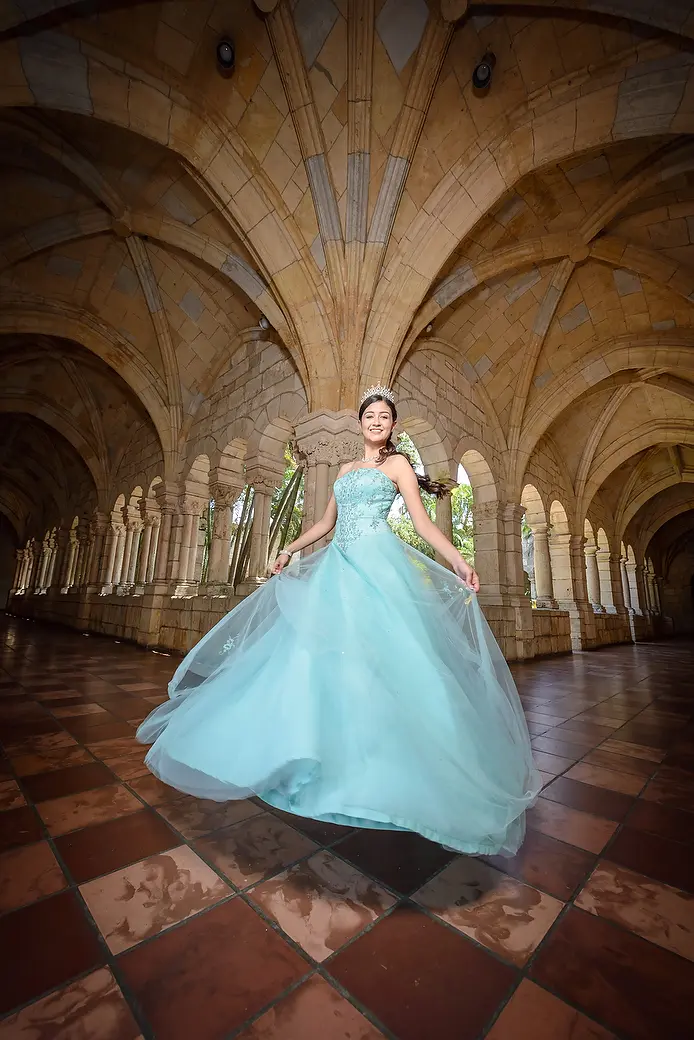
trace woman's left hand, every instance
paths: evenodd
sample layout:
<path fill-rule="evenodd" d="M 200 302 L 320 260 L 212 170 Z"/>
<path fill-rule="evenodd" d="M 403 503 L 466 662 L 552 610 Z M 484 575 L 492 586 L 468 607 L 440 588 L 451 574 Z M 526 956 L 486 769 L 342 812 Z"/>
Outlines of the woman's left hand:
<path fill-rule="evenodd" d="M 458 560 L 454 561 L 453 568 L 457 576 L 474 592 L 478 594 L 480 587 L 480 583 L 479 578 L 474 569 L 460 556 Z"/>

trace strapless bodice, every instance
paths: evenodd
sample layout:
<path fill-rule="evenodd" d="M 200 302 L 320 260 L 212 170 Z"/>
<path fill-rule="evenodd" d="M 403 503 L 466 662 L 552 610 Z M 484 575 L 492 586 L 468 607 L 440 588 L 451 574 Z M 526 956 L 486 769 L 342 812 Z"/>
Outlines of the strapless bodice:
<path fill-rule="evenodd" d="M 340 548 L 344 550 L 361 537 L 390 530 L 386 522 L 390 510 L 398 491 L 392 480 L 379 469 L 362 468 L 348 471 L 334 483 L 334 492 L 338 509 L 338 517 L 333 541 Z"/>

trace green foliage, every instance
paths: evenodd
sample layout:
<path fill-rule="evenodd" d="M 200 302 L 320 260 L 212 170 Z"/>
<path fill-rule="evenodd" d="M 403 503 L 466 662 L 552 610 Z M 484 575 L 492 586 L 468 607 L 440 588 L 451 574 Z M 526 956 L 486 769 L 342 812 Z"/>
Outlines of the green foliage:
<path fill-rule="evenodd" d="M 275 519 L 289 495 L 294 492 L 293 480 L 298 464 L 292 452 L 292 446 L 288 443 L 285 447 L 284 459 L 285 463 L 285 469 L 282 483 L 274 492 L 271 505 L 271 518 Z M 283 527 L 281 543 L 286 544 L 296 539 L 301 531 L 304 501 L 304 481 L 302 475 L 289 520 L 283 518 Z"/>
<path fill-rule="evenodd" d="M 472 562 L 474 553 L 473 538 L 472 487 L 468 484 L 461 484 L 453 490 L 451 498 L 452 512 L 453 543 L 468 562 Z M 396 512 L 389 517 L 388 521 L 391 528 L 401 539 L 430 558 L 434 558 L 434 549 L 417 534 L 409 514 L 402 504 L 396 502 Z M 420 456 L 412 439 L 404 432 L 398 439 L 398 450 L 409 457 L 418 473 L 424 472 Z M 435 521 L 436 511 L 436 497 L 422 491 L 422 501 L 430 518 Z"/>

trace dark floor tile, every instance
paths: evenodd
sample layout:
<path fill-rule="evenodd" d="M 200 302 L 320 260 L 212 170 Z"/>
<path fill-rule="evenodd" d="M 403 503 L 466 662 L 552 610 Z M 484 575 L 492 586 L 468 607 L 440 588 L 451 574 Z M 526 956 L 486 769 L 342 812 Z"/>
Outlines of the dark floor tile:
<path fill-rule="evenodd" d="M 86 738 L 91 739 L 90 733 L 95 729 L 114 724 L 120 721 L 116 717 L 106 710 L 100 710 L 94 713 L 79 715 L 67 716 L 60 719 L 66 730 L 79 740 Z M 97 705 L 98 709 L 102 707 Z"/>
<path fill-rule="evenodd" d="M 118 869 L 129 864 L 172 848 L 179 844 L 181 839 L 159 815 L 147 809 L 55 838 L 56 848 L 76 882 L 81 883 Z"/>
<path fill-rule="evenodd" d="M 5 915 L 0 920 L 0 949 L 13 955 L 4 957 L 3 969 L 0 975 L 0 1013 L 4 1013 L 79 974 L 104 963 L 104 951 L 76 895 L 70 892 L 65 892 Z"/>
<path fill-rule="evenodd" d="M 258 798 L 257 803 L 264 809 L 268 809 L 295 829 L 301 832 L 318 844 L 324 845 L 331 844 L 341 837 L 346 837 L 354 829 L 343 826 L 322 822 L 293 815 L 266 805 Z"/>
<path fill-rule="evenodd" d="M 642 792 L 642 798 L 647 801 L 652 801 L 690 812 L 694 812 L 694 778 L 680 771 L 669 773 L 660 770 Z"/>
<path fill-rule="evenodd" d="M 665 1037 L 669 1040 L 691 1040 L 691 992 L 694 987 L 694 964 L 604 920 L 571 907 L 538 952 L 530 973 L 532 978 L 584 1012 L 602 1022 L 625 1040 L 652 1040 L 656 1037 Z"/>
<path fill-rule="evenodd" d="M 587 749 L 585 744 L 579 744 L 547 737 L 548 736 L 538 736 L 533 738 L 531 742 L 534 749 L 566 758 L 570 758 L 577 761 L 585 755 Z"/>
<path fill-rule="evenodd" d="M 473 1040 L 478 1037 L 517 978 L 517 971 L 494 958 L 482 949 L 411 907 L 403 907 L 395 911 L 327 964 L 327 971 L 401 1040 L 422 1040 L 430 1037 L 439 1040 Z"/>
<path fill-rule="evenodd" d="M 74 720 L 70 719 L 64 721 L 76 724 L 71 728 L 67 727 L 71 734 L 79 740 L 92 744 L 100 741 L 113 739 L 134 734 L 134 727 L 126 721 L 118 720 L 101 725 L 91 725 L 81 726 L 82 719 Z M 92 716 L 93 719 L 99 716 Z"/>
<path fill-rule="evenodd" d="M 420 887 L 435 873 L 447 865 L 456 855 L 447 851 L 441 846 L 428 841 L 419 835 L 384 831 L 363 830 L 355 832 L 333 847 L 333 851 L 352 862 L 367 874 L 398 892 L 410 894 Z"/>
<path fill-rule="evenodd" d="M 616 822 L 621 822 L 632 807 L 634 800 L 631 796 L 609 790 L 564 777 L 558 777 L 542 791 L 543 797 L 577 809 L 595 814 Z"/>
<path fill-rule="evenodd" d="M 520 851 L 512 858 L 501 856 L 483 858 L 488 862 L 505 873 L 564 901 L 568 900 L 576 889 L 587 877 L 595 862 L 594 854 L 565 843 L 543 833 L 529 829 Z"/>
<path fill-rule="evenodd" d="M 664 883 L 694 893 L 694 859 L 690 853 L 689 847 L 679 842 L 661 837 L 625 826 L 617 834 L 612 842 L 604 851 L 604 857 L 620 865 L 653 878 Z"/>
<path fill-rule="evenodd" d="M 694 845 L 694 814 L 686 812 L 668 805 L 664 805 L 654 802 L 637 799 L 627 821 L 629 826 L 633 828 L 690 845 Z"/>
<path fill-rule="evenodd" d="M 645 726 L 634 723 L 630 723 L 611 734 L 613 739 L 638 744 L 648 747 L 663 749 L 668 747 L 672 739 L 671 733 L 659 727 Z"/>
<path fill-rule="evenodd" d="M 13 847 L 39 841 L 42 837 L 42 829 L 40 823 L 31 807 L 25 806 L 0 813 L 0 852 L 4 851 Z"/>
<path fill-rule="evenodd" d="M 237 898 L 218 906 L 154 940 L 123 954 L 118 960 L 118 969 L 143 1010 L 156 1035 L 169 1040 L 217 1040 L 231 1033 L 310 971 L 311 967 L 243 901 Z"/>
<path fill-rule="evenodd" d="M 667 767 L 677 768 L 687 773 L 694 773 L 694 754 L 687 752 L 676 752 L 668 755 L 664 761 L 664 765 Z"/>
<path fill-rule="evenodd" d="M 29 797 L 35 802 L 39 802 L 80 792 L 95 787 L 113 783 L 113 773 L 101 763 L 96 763 L 73 766 L 60 770 L 24 777 L 23 784 Z"/>
<path fill-rule="evenodd" d="M 50 717 L 46 716 L 45 718 L 33 720 L 29 722 L 4 723 L 0 726 L 0 742 L 7 745 L 17 743 L 40 734 L 57 733 L 62 732 L 62 727 Z"/>

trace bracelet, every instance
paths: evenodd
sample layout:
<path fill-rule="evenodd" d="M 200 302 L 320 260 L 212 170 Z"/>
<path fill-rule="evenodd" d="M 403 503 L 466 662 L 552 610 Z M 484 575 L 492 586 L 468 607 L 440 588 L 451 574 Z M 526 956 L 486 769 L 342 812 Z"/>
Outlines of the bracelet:
<path fill-rule="evenodd" d="M 294 554 L 293 552 L 286 549 L 283 549 L 279 554 L 279 556 L 283 555 L 287 555 L 290 560 Z"/>

